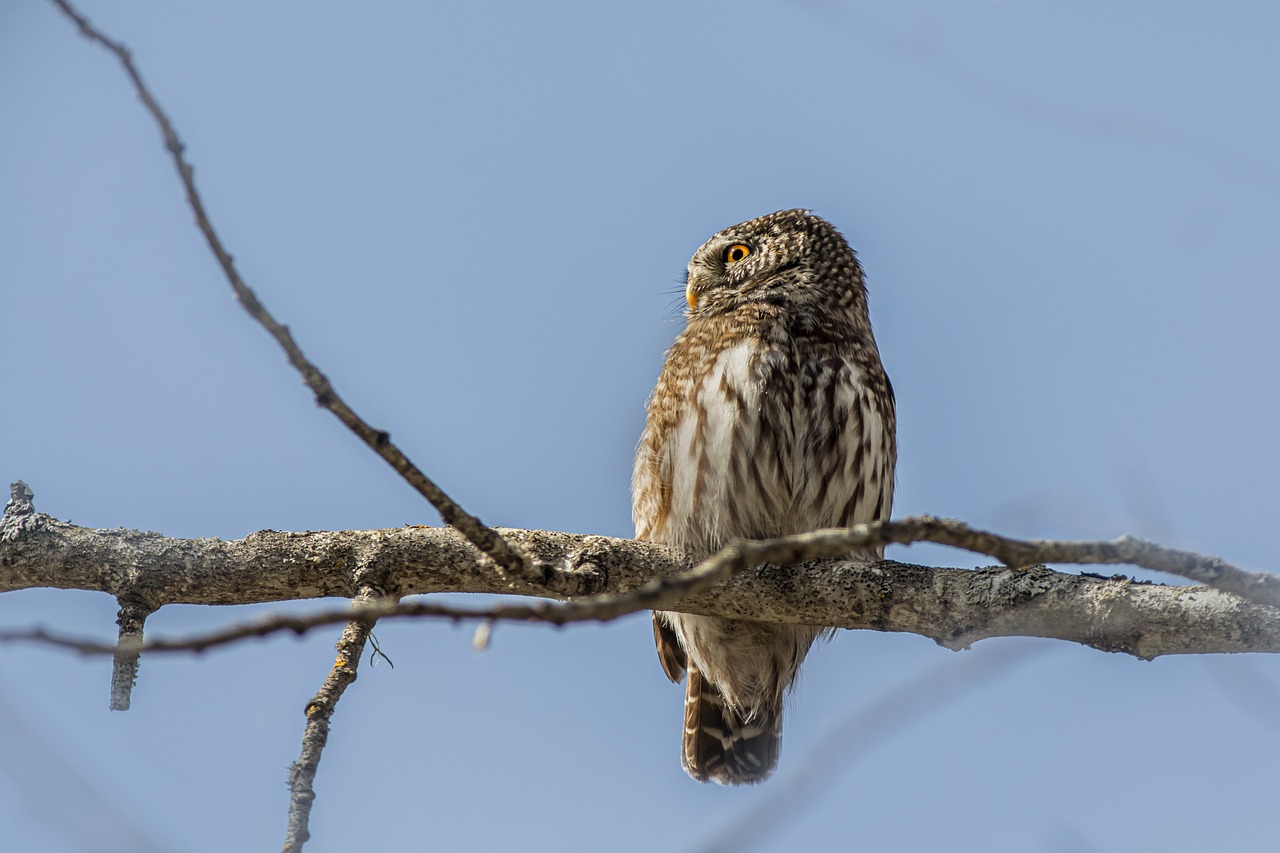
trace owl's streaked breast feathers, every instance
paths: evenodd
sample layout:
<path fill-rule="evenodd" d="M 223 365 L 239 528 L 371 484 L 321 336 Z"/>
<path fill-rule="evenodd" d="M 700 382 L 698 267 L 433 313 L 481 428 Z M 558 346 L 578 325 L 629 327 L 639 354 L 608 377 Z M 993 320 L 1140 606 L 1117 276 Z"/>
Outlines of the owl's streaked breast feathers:
<path fill-rule="evenodd" d="M 735 539 L 757 539 L 888 518 L 891 506 L 896 453 L 894 400 L 871 330 L 862 273 L 852 249 L 829 223 L 804 211 L 791 209 L 749 221 L 717 233 L 693 255 L 687 276 L 688 324 L 672 346 L 648 406 L 648 418 L 637 454 L 633 483 L 633 513 L 638 537 L 682 548 L 703 557 Z M 731 784 L 763 781 L 776 763 L 783 696 L 820 628 L 655 612 L 655 637 L 665 672 L 675 681 L 688 668 L 683 765 L 693 778 Z"/>

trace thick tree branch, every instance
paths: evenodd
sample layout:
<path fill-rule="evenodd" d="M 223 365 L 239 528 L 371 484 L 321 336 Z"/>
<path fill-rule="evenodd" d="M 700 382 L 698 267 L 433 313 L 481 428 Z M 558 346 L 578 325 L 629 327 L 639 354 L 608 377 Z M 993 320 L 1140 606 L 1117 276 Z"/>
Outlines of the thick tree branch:
<path fill-rule="evenodd" d="M 1220 564 L 1213 558 L 1195 558 L 1144 544 L 1020 542 L 969 529 L 956 522 L 925 517 L 732 547 L 693 571 L 688 558 L 652 543 L 545 531 L 503 530 L 503 535 L 592 595 L 563 604 L 544 602 L 463 609 L 425 601 L 374 604 L 362 617 L 417 616 L 566 622 L 607 619 L 653 607 L 760 620 L 915 633 L 956 649 L 995 635 L 1049 637 L 1138 656 L 1247 651 L 1280 652 L 1280 611 L 1202 586 L 1177 587 L 1055 572 L 1041 566 L 968 570 L 825 559 L 871 543 L 931 541 L 999 553 L 1018 563 L 1032 557 L 1036 549 L 1081 562 L 1116 562 L 1123 551 L 1142 563 Z M 394 597 L 435 592 L 472 592 L 567 598 L 566 593 L 489 569 L 475 548 L 453 530 L 436 528 L 294 533 L 263 531 L 240 540 L 170 539 L 148 532 L 80 528 L 34 512 L 27 499 L 0 521 L 0 591 L 47 586 L 101 591 L 146 605 L 255 603 L 337 596 L 350 599 L 367 583 Z M 284 616 L 189 640 L 152 640 L 132 650 L 200 649 L 246 637 L 352 620 L 351 610 L 306 616 Z M 96 652 L 94 644 L 34 630 L 3 634 L 6 639 L 36 639 Z"/>

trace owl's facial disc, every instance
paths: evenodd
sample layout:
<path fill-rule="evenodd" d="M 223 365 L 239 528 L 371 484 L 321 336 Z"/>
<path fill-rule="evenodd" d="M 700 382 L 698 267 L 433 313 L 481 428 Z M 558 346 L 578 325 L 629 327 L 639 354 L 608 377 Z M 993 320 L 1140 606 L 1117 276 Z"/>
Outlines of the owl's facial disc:
<path fill-rule="evenodd" d="M 686 300 L 691 311 L 696 310 L 701 292 L 717 284 L 723 284 L 727 272 L 730 267 L 744 260 L 755 251 L 752 246 L 738 238 L 726 239 L 706 243 L 695 256 L 689 267 L 686 286 Z"/>

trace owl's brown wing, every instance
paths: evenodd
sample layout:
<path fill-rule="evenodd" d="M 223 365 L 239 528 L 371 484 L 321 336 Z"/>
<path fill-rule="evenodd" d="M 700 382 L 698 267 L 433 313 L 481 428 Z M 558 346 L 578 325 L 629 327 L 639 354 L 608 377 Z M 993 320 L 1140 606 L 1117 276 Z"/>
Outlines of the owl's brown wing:
<path fill-rule="evenodd" d="M 678 683 L 684 675 L 687 667 L 687 661 L 686 654 L 675 632 L 659 613 L 655 612 L 653 616 L 653 628 L 656 647 L 663 671 L 673 683 Z"/>

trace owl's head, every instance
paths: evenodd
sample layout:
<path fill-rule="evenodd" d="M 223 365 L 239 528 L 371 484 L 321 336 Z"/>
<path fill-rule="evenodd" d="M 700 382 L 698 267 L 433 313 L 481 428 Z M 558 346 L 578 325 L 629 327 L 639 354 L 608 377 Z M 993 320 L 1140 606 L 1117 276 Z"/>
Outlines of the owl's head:
<path fill-rule="evenodd" d="M 823 312 L 844 310 L 866 317 L 866 293 L 862 272 L 852 248 L 831 224 L 803 209 L 778 211 L 727 228 L 714 235 L 695 252 L 687 268 L 686 291 L 690 319 L 729 313 L 749 303 L 767 303 L 786 309 Z"/>

